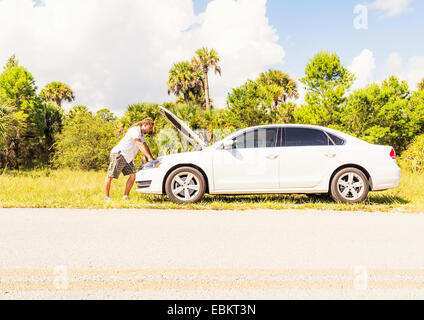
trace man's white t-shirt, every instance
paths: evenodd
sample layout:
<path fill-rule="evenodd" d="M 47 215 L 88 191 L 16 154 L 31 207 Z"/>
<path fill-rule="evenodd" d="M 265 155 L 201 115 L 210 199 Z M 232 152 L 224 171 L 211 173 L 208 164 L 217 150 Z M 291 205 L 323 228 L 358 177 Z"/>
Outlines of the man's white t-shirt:
<path fill-rule="evenodd" d="M 129 129 L 123 139 L 119 142 L 117 146 L 112 149 L 111 153 L 118 153 L 122 154 L 126 161 L 129 163 L 133 161 L 139 150 L 139 149 L 134 139 L 139 139 L 143 142 L 145 142 L 144 134 L 141 132 L 141 128 L 138 126 Z"/>

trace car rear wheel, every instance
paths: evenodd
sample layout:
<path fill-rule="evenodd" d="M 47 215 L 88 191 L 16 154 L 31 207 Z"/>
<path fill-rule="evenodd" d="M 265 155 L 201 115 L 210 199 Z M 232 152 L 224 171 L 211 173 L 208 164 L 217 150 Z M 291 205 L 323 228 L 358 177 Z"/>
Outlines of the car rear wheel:
<path fill-rule="evenodd" d="M 360 170 L 355 168 L 346 168 L 339 171 L 334 177 L 331 183 L 331 195 L 333 199 L 339 202 L 346 203 L 358 203 L 363 202 L 366 198 L 369 192 L 369 183 L 367 178 L 364 173 Z"/>
<path fill-rule="evenodd" d="M 173 202 L 182 204 L 187 203 L 195 203 L 200 201 L 203 197 L 206 190 L 206 185 L 205 180 L 203 176 L 197 169 L 190 167 L 182 167 L 173 171 L 168 177 L 165 183 L 165 190 L 167 195 Z"/>

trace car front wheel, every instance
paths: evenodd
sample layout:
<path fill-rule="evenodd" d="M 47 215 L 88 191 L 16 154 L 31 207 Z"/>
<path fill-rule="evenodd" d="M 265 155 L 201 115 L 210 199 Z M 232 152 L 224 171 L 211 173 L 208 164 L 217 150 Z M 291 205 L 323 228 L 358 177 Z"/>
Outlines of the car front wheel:
<path fill-rule="evenodd" d="M 339 202 L 346 203 L 358 203 L 363 202 L 366 198 L 369 192 L 369 183 L 367 178 L 364 173 L 360 170 L 355 168 L 346 168 L 339 171 L 334 177 L 331 184 L 331 195 L 333 199 Z"/>
<path fill-rule="evenodd" d="M 206 189 L 206 185 L 205 180 L 203 176 L 197 169 L 190 167 L 182 167 L 173 171 L 168 177 L 165 183 L 165 189 L 166 193 L 172 202 L 184 204 L 187 203 L 195 203 L 200 201 L 203 197 L 205 193 Z"/>

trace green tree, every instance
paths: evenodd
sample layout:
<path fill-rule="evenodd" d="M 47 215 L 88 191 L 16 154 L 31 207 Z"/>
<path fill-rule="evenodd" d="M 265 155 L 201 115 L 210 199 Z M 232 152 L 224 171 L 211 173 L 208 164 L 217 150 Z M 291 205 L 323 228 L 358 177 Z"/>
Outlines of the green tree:
<path fill-rule="evenodd" d="M 0 76 L 0 103 L 7 120 L 2 120 L 7 125 L 3 130 L 3 149 L 1 153 L 2 165 L 6 170 L 7 166 L 18 170 L 21 164 L 32 164 L 40 155 L 40 144 L 44 127 L 42 116 L 42 106 L 36 92 L 35 80 L 28 70 L 20 65 L 13 55 L 7 62 L 3 72 Z"/>
<path fill-rule="evenodd" d="M 54 103 L 45 102 L 43 103 L 42 116 L 44 124 L 43 128 L 44 140 L 43 147 L 44 150 L 42 158 L 40 160 L 46 163 L 50 161 L 51 157 L 54 153 L 54 137 L 60 132 L 62 128 L 63 114 L 63 110 L 58 106 Z"/>
<path fill-rule="evenodd" d="M 292 102 L 287 102 L 280 105 L 279 106 L 277 112 L 277 117 L 275 123 L 286 124 L 294 123 L 295 121 L 294 115 L 297 109 L 297 104 Z"/>
<path fill-rule="evenodd" d="M 424 91 L 424 77 L 420 83 L 419 82 L 417 86 L 419 91 Z"/>
<path fill-rule="evenodd" d="M 269 110 L 264 103 L 264 97 L 260 90 L 260 87 L 258 83 L 254 81 L 249 81 L 238 88 L 232 90 L 232 92 L 228 95 L 227 104 L 227 111 L 226 118 L 228 123 L 237 128 L 241 128 L 259 125 L 268 123 L 272 123 L 272 119 L 275 118 L 275 112 Z"/>
<path fill-rule="evenodd" d="M 264 95 L 271 100 L 271 109 L 278 110 L 279 105 L 285 103 L 289 98 L 294 99 L 298 99 L 299 97 L 298 89 L 296 81 L 292 79 L 290 75 L 280 70 L 276 70 L 270 69 L 269 71 L 261 73 L 257 81 L 260 86 L 260 90 L 262 90 Z"/>
<path fill-rule="evenodd" d="M 4 68 L 5 70 L 10 69 L 16 66 L 18 66 L 18 59 L 17 61 L 16 56 L 14 53 L 8 60 L 6 63 L 5 67 Z"/>
<path fill-rule="evenodd" d="M 414 140 L 403 154 L 402 157 L 402 167 L 412 172 L 424 173 L 424 134 L 422 134 L 414 139 Z"/>
<path fill-rule="evenodd" d="M 65 116 L 64 119 L 65 122 L 69 123 L 79 114 L 89 114 L 90 112 L 86 106 L 80 105 L 75 105 L 72 109 L 71 108 Z"/>
<path fill-rule="evenodd" d="M 196 56 L 192 58 L 192 64 L 195 69 L 200 70 L 203 74 L 203 83 L 204 87 L 205 99 L 206 110 L 209 111 L 211 110 L 210 103 L 209 86 L 208 73 L 210 68 L 214 68 L 215 74 L 221 75 L 221 68 L 219 65 L 220 58 L 217 52 L 213 49 L 209 49 L 206 47 L 202 47 L 204 48 L 199 49 L 195 52 Z"/>
<path fill-rule="evenodd" d="M 2 123 L 0 135 L 1 139 L 0 146 L 0 165 L 4 168 L 4 172 L 9 168 L 15 169 L 19 169 L 19 158 L 21 151 L 21 134 L 26 127 L 26 122 L 27 116 L 22 112 L 11 112 L 10 110 L 0 106 L 0 114 L 2 118 L 1 123 Z"/>
<path fill-rule="evenodd" d="M 198 69 L 195 69 L 188 61 L 185 61 L 174 64 L 169 73 L 169 78 L 167 83 L 168 89 L 168 95 L 172 93 L 178 97 L 177 102 L 192 102 L 199 103 L 204 96 L 203 87 L 203 83 L 202 76 Z"/>
<path fill-rule="evenodd" d="M 53 162 L 56 167 L 62 168 L 67 167 L 72 169 L 91 170 L 105 170 L 109 163 L 109 157 L 111 149 L 116 145 L 119 139 L 115 134 L 115 122 L 106 120 L 94 115 L 82 106 L 78 106 L 70 111 L 65 117 L 63 128 L 61 133 L 57 134 L 55 146 L 56 151 L 53 158 Z"/>
<path fill-rule="evenodd" d="M 97 117 L 104 121 L 113 122 L 117 120 L 118 119 L 109 109 L 103 108 L 105 109 L 98 110 L 96 113 L 96 117 Z"/>
<path fill-rule="evenodd" d="M 0 163 L 2 167 L 6 167 L 8 163 L 9 159 L 9 134 L 12 132 L 17 130 L 20 124 L 18 120 L 11 111 L 11 109 L 4 106 L 0 104 L 0 159 Z"/>
<path fill-rule="evenodd" d="M 364 89 L 354 91 L 348 98 L 341 114 L 339 128 L 369 142 L 393 146 L 399 154 L 404 150 L 416 135 L 424 131 L 424 93 L 418 92 L 411 95 L 406 82 L 392 76 L 380 85 L 374 84 L 370 85 Z"/>
<path fill-rule="evenodd" d="M 4 139 L 8 130 L 9 130 L 11 124 L 10 123 L 9 109 L 2 105 L 0 105 L 0 143 L 4 143 Z M 1 147 L 3 145 L 0 145 L 0 149 Z"/>
<path fill-rule="evenodd" d="M 124 115 L 120 120 L 122 128 L 127 128 L 131 127 L 135 123 L 139 122 L 148 117 L 152 118 L 155 123 L 154 133 L 157 130 L 159 122 L 166 123 L 166 120 L 162 118 L 157 104 L 151 103 L 136 103 L 128 106 L 127 110 Z"/>
<path fill-rule="evenodd" d="M 0 76 L 0 104 L 7 107 L 12 108 L 15 110 L 21 110 L 26 108 L 37 97 L 36 92 L 35 80 L 26 68 L 19 66 L 15 56 L 12 56 L 7 62 L 3 72 Z"/>
<path fill-rule="evenodd" d="M 40 95 L 43 100 L 47 102 L 51 102 L 56 103 L 60 108 L 62 105 L 63 101 L 71 102 L 75 100 L 75 98 L 73 90 L 66 84 L 59 82 L 53 82 L 49 84 L 42 90 Z"/>
<path fill-rule="evenodd" d="M 306 86 L 307 92 L 305 99 L 306 105 L 304 105 L 296 111 L 295 116 L 297 122 L 326 126 L 339 123 L 340 108 L 346 99 L 346 93 L 353 83 L 354 79 L 354 75 L 349 72 L 342 64 L 339 57 L 335 53 L 323 52 L 318 52 L 310 62 L 306 65 L 305 77 L 300 80 Z"/>

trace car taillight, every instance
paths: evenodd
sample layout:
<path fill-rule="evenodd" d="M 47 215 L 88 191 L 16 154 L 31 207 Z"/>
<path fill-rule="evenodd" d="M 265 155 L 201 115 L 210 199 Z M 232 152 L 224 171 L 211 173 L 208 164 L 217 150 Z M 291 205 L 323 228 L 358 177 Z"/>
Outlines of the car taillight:
<path fill-rule="evenodd" d="M 392 148 L 390 152 L 390 157 L 395 160 L 396 160 L 396 153 L 394 149 Z"/>

